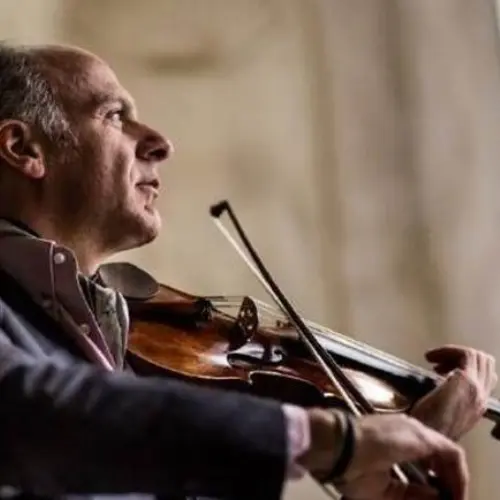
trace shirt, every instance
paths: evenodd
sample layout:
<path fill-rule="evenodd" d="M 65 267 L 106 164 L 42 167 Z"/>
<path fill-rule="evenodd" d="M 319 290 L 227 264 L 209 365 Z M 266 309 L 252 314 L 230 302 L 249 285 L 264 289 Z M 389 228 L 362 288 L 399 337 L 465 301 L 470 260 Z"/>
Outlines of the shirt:
<path fill-rule="evenodd" d="M 0 219 L 0 267 L 13 277 L 30 295 L 34 301 L 43 307 L 48 315 L 54 318 L 77 343 L 89 362 L 97 364 L 108 370 L 123 370 L 126 351 L 129 325 L 128 310 L 125 299 L 119 292 L 103 286 L 93 279 L 83 276 L 79 271 L 74 253 L 68 248 L 53 241 L 43 239 L 23 224 L 12 220 Z M 310 434 L 309 419 L 305 409 L 285 403 L 282 407 L 287 425 L 288 461 L 288 478 L 297 479 L 303 476 L 305 472 L 297 463 L 297 458 L 307 451 L 310 445 Z"/>

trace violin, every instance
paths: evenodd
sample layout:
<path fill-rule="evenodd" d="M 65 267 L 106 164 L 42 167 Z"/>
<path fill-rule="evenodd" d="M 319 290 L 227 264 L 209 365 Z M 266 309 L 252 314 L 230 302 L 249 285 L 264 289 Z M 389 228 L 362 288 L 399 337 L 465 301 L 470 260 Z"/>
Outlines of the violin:
<path fill-rule="evenodd" d="M 116 283 L 115 271 L 121 278 L 127 273 L 127 282 L 150 281 L 151 296 L 138 298 L 137 288 L 126 296 L 130 313 L 130 325 L 127 357 L 130 365 L 138 373 L 150 375 L 164 375 L 202 384 L 222 387 L 273 398 L 307 407 L 318 406 L 330 407 L 343 405 L 341 396 L 303 346 L 289 322 L 268 305 L 250 297 L 203 297 L 192 295 L 156 281 L 142 270 L 128 263 L 112 263 L 105 266 L 105 283 Z M 340 359 L 340 364 L 379 412 L 406 411 L 411 405 L 414 395 L 403 391 L 407 382 L 418 382 L 402 371 L 402 379 L 391 364 L 383 364 L 382 360 L 363 351 L 345 337 L 338 337 L 341 342 L 324 331 L 316 334 L 323 346 Z M 394 385 L 385 380 L 392 375 L 396 376 Z"/>
<path fill-rule="evenodd" d="M 298 315 L 272 278 L 249 241 L 228 202 L 224 201 L 211 207 L 211 214 L 219 228 L 245 261 L 278 305 L 279 309 L 251 297 L 201 296 L 191 294 L 158 282 L 144 270 L 125 262 L 107 263 L 98 272 L 103 283 L 121 292 L 127 301 L 130 315 L 130 325 L 127 360 L 133 370 L 140 375 L 167 376 L 206 385 L 236 390 L 308 407 L 343 408 L 357 416 L 372 413 L 407 412 L 416 401 L 436 386 L 440 379 L 439 375 L 406 362 L 396 357 L 305 319 Z M 447 492 L 440 491 L 439 480 L 431 471 L 422 471 L 416 464 L 395 464 L 393 474 L 405 482 L 413 481 L 436 486 L 442 498 L 448 498 Z M 498 439 L 500 435 L 500 401 L 490 398 L 484 416 L 496 423 L 491 435 Z M 252 260 L 245 255 L 219 219 L 224 212 L 228 213 Z"/>
<path fill-rule="evenodd" d="M 144 270 L 128 262 L 114 262 L 103 265 L 100 270 L 102 282 L 124 293 L 130 311 L 130 325 L 127 360 L 135 373 L 157 376 L 167 376 L 191 382 L 246 392 L 304 406 L 347 407 L 341 395 L 305 348 L 291 324 L 279 310 L 269 304 L 248 296 L 197 296 L 158 282 Z M 342 368 L 379 413 L 407 412 L 416 401 L 432 390 L 442 378 L 438 374 L 415 365 L 311 321 L 306 321 L 309 327 L 324 349 L 336 359 Z M 490 397 L 484 417 L 496 423 L 491 434 L 500 440 L 500 401 Z"/>

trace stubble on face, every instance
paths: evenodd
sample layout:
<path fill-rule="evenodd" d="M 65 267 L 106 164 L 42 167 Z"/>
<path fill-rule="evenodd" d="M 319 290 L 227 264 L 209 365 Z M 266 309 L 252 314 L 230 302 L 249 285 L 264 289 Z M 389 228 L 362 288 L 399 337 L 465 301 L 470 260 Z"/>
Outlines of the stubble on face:
<path fill-rule="evenodd" d="M 135 149 L 134 141 L 105 120 L 106 109 L 101 102 L 104 96 L 130 99 L 107 64 L 94 56 L 80 51 L 74 52 L 64 48 L 58 51 L 53 49 L 40 55 L 48 77 L 56 88 L 71 125 L 71 136 L 63 148 L 54 152 L 46 183 L 46 197 L 51 215 L 58 225 L 66 240 L 84 237 L 93 241 L 104 252 L 109 250 L 120 251 L 146 244 L 157 236 L 161 223 L 160 217 L 152 202 L 139 193 L 134 184 L 137 180 Z"/>

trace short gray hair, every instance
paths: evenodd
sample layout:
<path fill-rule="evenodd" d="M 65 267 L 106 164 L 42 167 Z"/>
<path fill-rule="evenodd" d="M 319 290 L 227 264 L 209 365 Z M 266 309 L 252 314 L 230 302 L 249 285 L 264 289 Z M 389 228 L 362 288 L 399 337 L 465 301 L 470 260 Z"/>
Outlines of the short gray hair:
<path fill-rule="evenodd" d="M 7 119 L 17 119 L 36 127 L 51 141 L 56 141 L 67 138 L 70 129 L 68 119 L 55 89 L 43 72 L 36 52 L 29 48 L 12 46 L 0 41 L 0 121 Z"/>

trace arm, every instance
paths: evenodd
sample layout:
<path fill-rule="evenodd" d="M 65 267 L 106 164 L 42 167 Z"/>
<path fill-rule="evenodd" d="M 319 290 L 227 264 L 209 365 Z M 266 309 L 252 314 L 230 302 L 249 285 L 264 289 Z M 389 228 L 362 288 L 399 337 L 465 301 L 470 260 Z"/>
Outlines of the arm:
<path fill-rule="evenodd" d="M 181 495 L 201 492 L 205 495 L 244 498 L 279 498 L 282 490 L 286 463 L 285 421 L 279 404 L 238 394 L 199 388 L 179 382 L 160 379 L 142 379 L 129 374 L 104 372 L 92 366 L 81 364 L 62 368 L 49 361 L 34 359 L 10 343 L 0 330 L 0 483 L 43 494 L 52 495 L 67 493 L 144 493 Z M 255 479 L 248 482 L 248 473 Z"/>
<path fill-rule="evenodd" d="M 202 494 L 208 496 L 239 498 L 280 498 L 283 487 L 287 455 L 287 433 L 293 432 L 290 422 L 295 419 L 305 432 L 297 441 L 296 453 L 310 442 L 295 464 L 320 477 L 332 469 L 345 445 L 345 436 L 338 424 L 338 413 L 322 410 L 287 412 L 277 403 L 239 394 L 199 388 L 179 382 L 156 379 L 140 379 L 130 374 L 105 372 L 92 366 L 82 364 L 62 368 L 51 362 L 35 359 L 11 344 L 0 329 L 0 483 L 39 494 L 54 495 L 69 493 L 146 493 L 170 495 Z M 348 485 L 359 493 L 364 492 L 374 499 L 374 485 L 384 492 L 380 498 L 393 499 L 387 489 L 391 484 L 387 470 L 392 462 L 434 456 L 452 466 L 447 478 L 461 489 L 465 487 L 463 456 L 450 442 L 424 438 L 430 429 L 415 426 L 401 415 L 361 419 L 355 428 L 354 456 L 342 481 L 341 490 Z M 365 427 L 373 429 L 362 433 Z M 372 458 L 364 457 L 366 451 Z"/>

